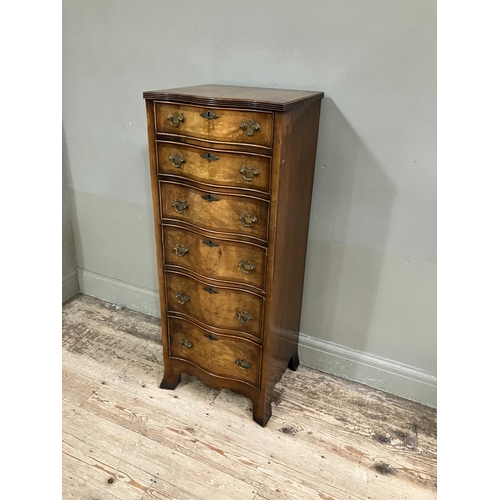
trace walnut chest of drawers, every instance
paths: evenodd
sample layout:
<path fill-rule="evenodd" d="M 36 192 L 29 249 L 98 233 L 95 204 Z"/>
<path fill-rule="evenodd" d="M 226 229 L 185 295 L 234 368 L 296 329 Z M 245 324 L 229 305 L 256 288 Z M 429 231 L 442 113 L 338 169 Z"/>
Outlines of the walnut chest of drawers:
<path fill-rule="evenodd" d="M 254 420 L 264 427 L 270 418 L 273 389 L 287 367 L 295 371 L 299 363 L 297 351 L 305 260 L 321 100 L 324 93 L 214 85 L 145 92 L 160 297 L 164 361 L 163 389 L 175 389 L 183 372 L 194 375 L 210 387 L 231 389 L 252 399 Z"/>

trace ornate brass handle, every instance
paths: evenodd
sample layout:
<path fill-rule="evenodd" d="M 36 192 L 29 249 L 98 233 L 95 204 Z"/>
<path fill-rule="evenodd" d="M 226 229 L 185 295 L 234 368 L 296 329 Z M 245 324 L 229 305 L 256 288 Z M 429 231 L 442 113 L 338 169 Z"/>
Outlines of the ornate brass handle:
<path fill-rule="evenodd" d="M 182 347 L 187 348 L 191 348 L 193 344 L 192 342 L 183 338 L 179 340 L 179 343 Z"/>
<path fill-rule="evenodd" d="M 238 318 L 240 322 L 244 324 L 253 319 L 253 315 L 246 311 L 244 311 L 238 310 L 237 315 Z"/>
<path fill-rule="evenodd" d="M 183 213 L 188 207 L 189 206 L 187 201 L 184 201 L 180 199 L 176 199 L 172 204 L 173 208 L 174 206 L 175 211 L 179 213 Z"/>
<path fill-rule="evenodd" d="M 243 227 L 250 227 L 255 223 L 257 222 L 257 217 L 252 214 L 248 213 L 244 214 L 241 214 L 239 218 L 242 222 Z"/>
<path fill-rule="evenodd" d="M 175 254 L 182 257 L 188 253 L 189 251 L 188 247 L 182 244 L 177 244 L 174 246 L 174 250 Z"/>
<path fill-rule="evenodd" d="M 257 132 L 261 128 L 259 123 L 250 119 L 246 121 L 242 121 L 240 125 L 240 128 L 244 130 L 245 135 L 249 136 L 253 136 L 255 132 Z"/>
<path fill-rule="evenodd" d="M 169 157 L 169 159 L 173 165 L 177 168 L 180 168 L 186 161 L 185 157 L 182 154 L 178 153 L 171 153 Z"/>
<path fill-rule="evenodd" d="M 251 166 L 247 166 L 243 165 L 240 170 L 240 172 L 242 175 L 244 180 L 251 181 L 253 180 L 255 176 L 259 175 L 259 170 L 257 169 L 252 168 Z"/>
<path fill-rule="evenodd" d="M 182 113 L 174 112 L 170 112 L 167 116 L 167 118 L 172 126 L 177 127 L 184 121 L 184 117 Z"/>
<path fill-rule="evenodd" d="M 190 300 L 190 296 L 182 292 L 178 293 L 177 292 L 176 297 L 177 299 L 180 304 L 184 304 Z"/>
<path fill-rule="evenodd" d="M 243 359 L 238 358 L 235 362 L 239 367 L 243 369 L 247 369 L 251 367 L 252 365 L 251 363 Z"/>
<path fill-rule="evenodd" d="M 255 270 L 256 267 L 257 266 L 249 261 L 239 261 L 238 267 L 240 267 L 242 272 L 246 274 L 250 274 L 251 272 Z"/>

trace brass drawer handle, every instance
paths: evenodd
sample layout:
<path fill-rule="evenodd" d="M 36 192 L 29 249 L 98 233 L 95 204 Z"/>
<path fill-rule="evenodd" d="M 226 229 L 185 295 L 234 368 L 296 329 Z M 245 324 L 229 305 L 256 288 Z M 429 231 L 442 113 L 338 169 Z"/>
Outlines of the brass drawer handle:
<path fill-rule="evenodd" d="M 217 156 L 209 152 L 208 152 L 199 155 L 204 159 L 205 159 L 210 162 L 220 160 L 220 157 Z"/>
<path fill-rule="evenodd" d="M 256 267 L 257 266 L 249 261 L 239 261 L 238 267 L 240 267 L 243 273 L 248 274 L 255 270 Z"/>
<path fill-rule="evenodd" d="M 251 363 L 243 359 L 243 360 L 239 358 L 234 362 L 241 368 L 244 369 L 249 369 L 252 365 Z"/>
<path fill-rule="evenodd" d="M 240 322 L 244 324 L 253 319 L 253 315 L 246 311 L 244 311 L 238 310 L 237 315 L 238 318 Z"/>
<path fill-rule="evenodd" d="M 189 295 L 182 292 L 181 293 L 177 293 L 176 296 L 177 299 L 180 304 L 184 304 L 190 300 L 190 296 Z"/>
<path fill-rule="evenodd" d="M 217 341 L 220 339 L 216 337 L 209 333 L 206 334 L 204 334 L 205 337 L 212 341 Z"/>
<path fill-rule="evenodd" d="M 188 253 L 189 251 L 188 247 L 182 244 L 177 244 L 174 246 L 174 250 L 175 254 L 182 257 Z"/>
<path fill-rule="evenodd" d="M 259 175 L 259 170 L 257 169 L 252 168 L 251 166 L 247 166 L 243 165 L 240 170 L 240 172 L 242 175 L 244 180 L 251 181 L 253 180 L 255 176 Z"/>
<path fill-rule="evenodd" d="M 250 227 L 255 223 L 256 223 L 258 219 L 255 215 L 248 213 L 244 214 L 241 214 L 239 218 L 242 222 L 243 227 Z"/>
<path fill-rule="evenodd" d="M 187 348 L 191 348 L 193 344 L 192 342 L 183 338 L 179 340 L 179 343 L 182 347 Z"/>
<path fill-rule="evenodd" d="M 172 126 L 177 127 L 184 121 L 184 117 L 182 113 L 174 112 L 170 112 L 167 116 L 168 121 L 169 121 Z"/>
<path fill-rule="evenodd" d="M 187 201 L 184 201 L 180 199 L 176 199 L 172 204 L 173 208 L 174 206 L 175 211 L 179 213 L 183 213 L 188 207 L 189 206 Z"/>
<path fill-rule="evenodd" d="M 205 111 L 199 115 L 208 120 L 217 119 L 221 117 L 209 110 Z"/>
<path fill-rule="evenodd" d="M 185 158 L 182 154 L 178 153 L 171 153 L 169 157 L 169 159 L 174 167 L 179 168 L 183 165 L 182 164 L 186 162 Z"/>
<path fill-rule="evenodd" d="M 259 123 L 254 121 L 250 119 L 246 121 L 242 121 L 240 125 L 240 128 L 244 130 L 245 135 L 249 136 L 253 136 L 255 132 L 257 132 L 261 128 Z"/>

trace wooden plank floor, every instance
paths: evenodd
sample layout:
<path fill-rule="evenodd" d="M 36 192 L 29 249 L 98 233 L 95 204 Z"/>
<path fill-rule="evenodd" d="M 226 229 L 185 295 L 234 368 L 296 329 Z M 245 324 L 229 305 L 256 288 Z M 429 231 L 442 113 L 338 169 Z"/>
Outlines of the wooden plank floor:
<path fill-rule="evenodd" d="M 158 320 L 87 296 L 80 295 L 63 305 L 63 499 L 91 500 L 238 499 L 396 500 L 406 499 L 423 500 L 436 498 L 436 410 L 301 366 L 297 372 L 287 371 L 276 388 L 271 419 L 264 429 L 253 422 L 250 400 L 226 390 L 211 390 L 194 377 L 184 376 L 175 392 L 158 389 L 162 376 L 161 334 Z"/>

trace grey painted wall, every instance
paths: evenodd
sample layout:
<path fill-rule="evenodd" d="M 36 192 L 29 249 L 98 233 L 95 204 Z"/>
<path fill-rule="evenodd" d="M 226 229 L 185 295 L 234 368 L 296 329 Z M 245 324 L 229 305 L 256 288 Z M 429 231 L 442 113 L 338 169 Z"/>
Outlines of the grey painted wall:
<path fill-rule="evenodd" d="M 63 119 L 82 291 L 157 315 L 158 308 L 154 248 L 143 91 L 204 83 L 237 84 L 324 91 L 308 249 L 302 324 L 302 360 L 305 364 L 435 405 L 436 367 L 436 5 L 434 0 L 315 0 L 300 2 L 255 0 L 251 2 L 199 1 L 64 0 L 63 7 Z"/>

